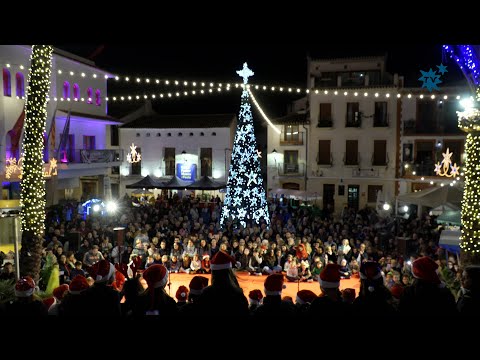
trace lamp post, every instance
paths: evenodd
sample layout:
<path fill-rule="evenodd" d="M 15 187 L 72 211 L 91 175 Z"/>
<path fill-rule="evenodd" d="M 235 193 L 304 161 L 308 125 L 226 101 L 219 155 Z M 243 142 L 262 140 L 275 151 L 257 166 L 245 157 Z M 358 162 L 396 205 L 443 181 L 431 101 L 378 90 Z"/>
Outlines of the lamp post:
<path fill-rule="evenodd" d="M 225 177 L 225 182 L 227 182 L 228 178 L 228 167 L 227 156 L 227 152 L 233 150 L 229 148 L 225 148 L 224 150 L 225 152 L 225 172 L 224 179 Z"/>

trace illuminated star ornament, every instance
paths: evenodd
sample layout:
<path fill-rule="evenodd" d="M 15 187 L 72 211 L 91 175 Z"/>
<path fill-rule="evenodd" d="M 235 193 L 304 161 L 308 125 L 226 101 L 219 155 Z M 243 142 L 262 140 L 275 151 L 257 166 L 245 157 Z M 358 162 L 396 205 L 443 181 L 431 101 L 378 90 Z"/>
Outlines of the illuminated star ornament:
<path fill-rule="evenodd" d="M 136 150 L 137 147 L 136 147 L 133 142 L 132 145 L 130 147 L 131 151 L 127 155 L 127 161 L 130 163 L 136 163 L 140 161 L 141 161 L 141 154 L 138 152 Z"/>
<path fill-rule="evenodd" d="M 418 80 L 423 81 L 422 88 L 427 88 L 430 92 L 433 90 L 439 90 L 438 84 L 443 83 L 440 79 L 440 75 L 436 74 L 436 71 L 433 71 L 431 67 L 428 72 L 420 70 L 420 71 L 422 75 Z"/>
<path fill-rule="evenodd" d="M 458 175 L 459 173 L 460 168 L 455 162 L 452 166 L 451 164 L 452 162 L 451 158 L 453 154 L 449 151 L 449 147 L 445 153 L 442 153 L 443 157 L 443 159 L 441 163 L 439 163 L 435 164 L 435 170 L 434 170 L 437 175 L 447 177 L 454 177 Z M 451 170 L 450 172 L 449 174 L 449 170 Z M 443 163 L 443 168 L 442 166 Z"/>
<path fill-rule="evenodd" d="M 250 69 L 249 69 L 247 64 L 246 61 L 243 65 L 243 69 L 241 70 L 236 71 L 239 76 L 243 78 L 244 84 L 246 84 L 248 83 L 248 79 L 249 77 L 254 75 L 254 72 Z"/>

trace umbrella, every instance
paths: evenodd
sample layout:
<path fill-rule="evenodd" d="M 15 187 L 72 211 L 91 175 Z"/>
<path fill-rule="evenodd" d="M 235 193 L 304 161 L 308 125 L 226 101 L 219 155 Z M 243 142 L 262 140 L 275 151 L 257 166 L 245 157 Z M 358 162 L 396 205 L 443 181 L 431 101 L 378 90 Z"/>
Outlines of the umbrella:
<path fill-rule="evenodd" d="M 141 180 L 133 184 L 127 185 L 126 184 L 126 188 L 130 189 L 143 188 L 149 189 L 156 188 L 161 188 L 162 183 L 159 182 L 155 180 L 148 175 Z"/>
<path fill-rule="evenodd" d="M 213 180 L 207 176 L 203 176 L 202 178 L 196 181 L 187 187 L 187 189 L 192 190 L 217 190 L 222 188 L 226 188 L 226 184 Z"/>

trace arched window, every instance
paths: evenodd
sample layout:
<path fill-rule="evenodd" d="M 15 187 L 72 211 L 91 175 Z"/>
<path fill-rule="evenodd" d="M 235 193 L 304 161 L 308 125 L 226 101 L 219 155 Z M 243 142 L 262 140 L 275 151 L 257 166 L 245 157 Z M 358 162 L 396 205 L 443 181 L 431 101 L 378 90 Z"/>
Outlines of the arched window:
<path fill-rule="evenodd" d="M 63 85 L 63 98 L 66 99 L 70 97 L 70 85 L 68 81 L 65 81 Z"/>
<path fill-rule="evenodd" d="M 20 98 L 24 97 L 25 93 L 24 88 L 24 76 L 21 72 L 17 72 L 16 75 L 16 96 Z"/>
<path fill-rule="evenodd" d="M 92 102 L 92 89 L 90 86 L 87 90 L 87 102 L 88 104 L 92 104 L 93 100 Z"/>
<path fill-rule="evenodd" d="M 11 81 L 10 72 L 8 69 L 4 68 L 3 69 L 3 86 L 4 96 L 6 96 L 10 97 L 11 95 Z"/>
<path fill-rule="evenodd" d="M 101 93 L 99 89 L 97 89 L 95 93 L 95 100 L 96 106 L 101 106 Z"/>
<path fill-rule="evenodd" d="M 79 85 L 76 83 L 74 83 L 73 88 L 73 95 L 74 99 L 78 100 L 80 95 L 79 96 L 80 92 Z"/>

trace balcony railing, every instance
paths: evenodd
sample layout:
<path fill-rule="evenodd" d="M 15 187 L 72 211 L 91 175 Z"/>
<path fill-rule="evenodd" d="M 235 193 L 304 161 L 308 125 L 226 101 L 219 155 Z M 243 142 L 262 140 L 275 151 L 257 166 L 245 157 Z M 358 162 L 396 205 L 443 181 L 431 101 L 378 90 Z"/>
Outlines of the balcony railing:
<path fill-rule="evenodd" d="M 435 122 L 433 118 L 430 121 L 418 123 L 415 119 L 404 120 L 403 127 L 404 135 L 431 134 L 459 135 L 464 134 L 457 126 L 457 118 L 446 121 L 445 119 L 443 122 Z"/>
<path fill-rule="evenodd" d="M 362 121 L 362 115 L 360 112 L 356 112 L 354 116 L 352 117 L 348 117 L 347 115 L 346 120 L 345 127 L 354 127 L 358 128 L 361 127 Z"/>
<path fill-rule="evenodd" d="M 87 164 L 94 163 L 103 163 L 122 162 L 124 153 L 122 149 L 112 150 L 96 150 L 74 149 L 67 149 L 65 150 L 60 150 L 59 152 L 55 152 L 55 156 L 59 163 Z"/>
<path fill-rule="evenodd" d="M 359 165 L 360 163 L 360 154 L 358 151 L 356 154 L 352 154 L 348 159 L 347 157 L 347 153 L 344 153 L 343 161 L 345 166 L 346 164 L 347 166 L 352 165 Z"/>
<path fill-rule="evenodd" d="M 436 176 L 435 171 L 434 173 L 435 167 L 436 166 L 432 163 L 402 163 L 401 170 L 402 168 L 402 176 Z M 405 167 L 406 164 L 408 164 L 408 167 Z"/>
<path fill-rule="evenodd" d="M 380 176 L 379 171 L 378 169 L 368 169 L 354 168 L 356 169 L 352 169 L 352 177 L 373 177 L 377 178 Z"/>
<path fill-rule="evenodd" d="M 296 131 L 291 133 L 289 132 L 282 132 L 280 135 L 280 145 L 303 145 L 304 141 L 303 142 L 304 133 L 302 132 L 296 132 Z"/>
<path fill-rule="evenodd" d="M 389 158 L 388 153 L 385 153 L 385 159 L 375 159 L 375 154 L 372 154 L 371 162 L 372 166 L 388 166 L 389 160 Z"/>
<path fill-rule="evenodd" d="M 374 116 L 373 126 L 376 127 L 388 127 L 389 125 L 389 115 L 387 114 L 379 114 L 375 113 Z"/>
<path fill-rule="evenodd" d="M 333 120 L 330 118 L 321 118 L 323 119 L 319 119 L 317 125 L 318 128 L 322 128 L 333 127 Z"/>
<path fill-rule="evenodd" d="M 323 154 L 317 153 L 317 159 L 316 157 L 317 165 L 325 166 L 329 166 L 329 167 L 333 166 L 333 155 L 331 152 L 327 154 Z"/>
<path fill-rule="evenodd" d="M 304 164 L 292 163 L 282 163 L 278 164 L 278 172 L 280 176 L 303 176 L 304 174 Z"/>

